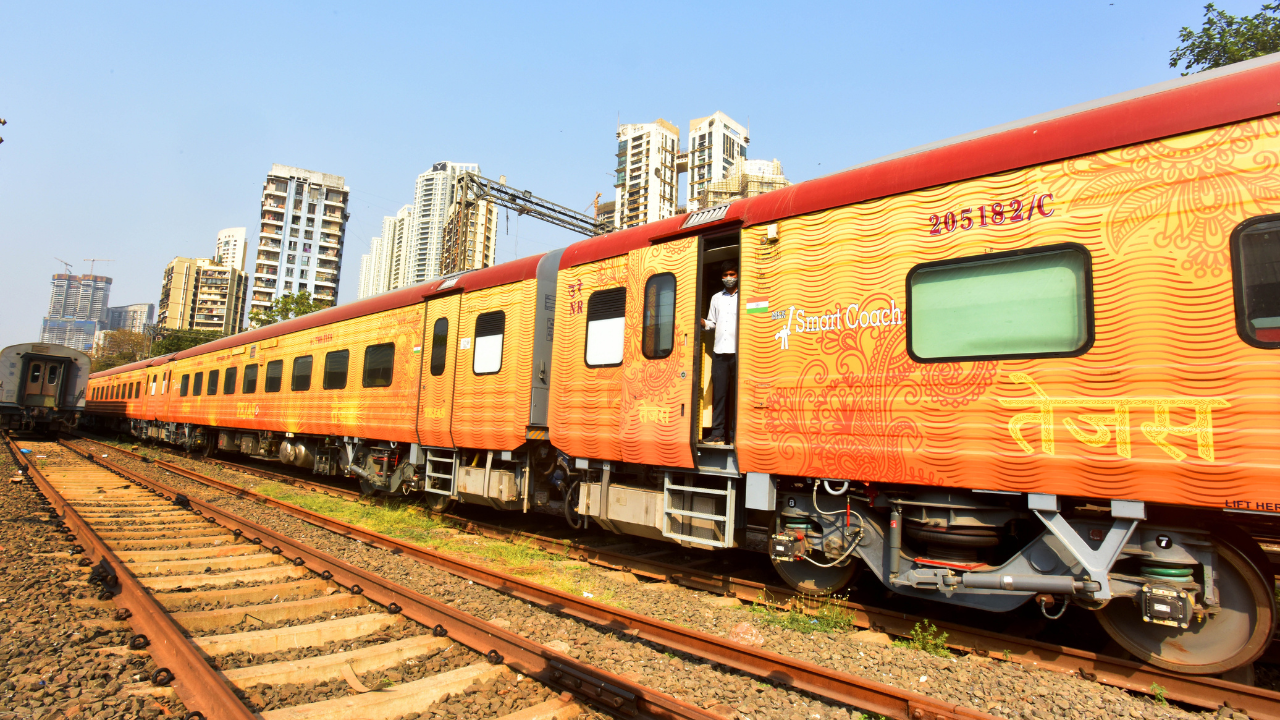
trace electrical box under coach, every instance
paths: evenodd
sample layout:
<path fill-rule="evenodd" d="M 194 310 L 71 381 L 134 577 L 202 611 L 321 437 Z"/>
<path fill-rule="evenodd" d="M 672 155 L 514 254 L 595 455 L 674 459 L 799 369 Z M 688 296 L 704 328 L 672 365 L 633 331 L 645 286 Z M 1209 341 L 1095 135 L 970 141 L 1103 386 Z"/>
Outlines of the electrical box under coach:
<path fill-rule="evenodd" d="M 503 470 L 487 470 L 482 467 L 461 467 L 457 479 L 457 495 L 465 502 L 481 504 L 511 510 L 519 509 L 521 500 L 520 486 L 513 473 Z"/>
<path fill-rule="evenodd" d="M 747 509 L 773 511 L 776 506 L 776 488 L 769 473 L 763 473 L 747 472 L 746 477 L 746 491 L 745 504 Z"/>

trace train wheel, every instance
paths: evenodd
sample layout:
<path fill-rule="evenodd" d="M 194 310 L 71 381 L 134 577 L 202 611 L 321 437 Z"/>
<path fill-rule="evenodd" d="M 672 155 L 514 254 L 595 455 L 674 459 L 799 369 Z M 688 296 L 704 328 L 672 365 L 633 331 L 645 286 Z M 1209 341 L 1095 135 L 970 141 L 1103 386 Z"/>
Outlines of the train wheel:
<path fill-rule="evenodd" d="M 1220 611 L 1201 622 L 1194 620 L 1187 630 L 1144 622 L 1136 603 L 1126 599 L 1115 599 L 1098 612 L 1098 619 L 1111 637 L 1140 660 L 1160 668 L 1189 674 L 1210 675 L 1222 673 L 1252 662 L 1264 652 L 1269 645 L 1276 619 L 1276 604 L 1270 581 L 1243 553 L 1217 539 L 1213 540 L 1218 556 L 1215 585 L 1221 602 Z"/>
<path fill-rule="evenodd" d="M 843 567 L 822 568 L 807 561 L 794 561 L 780 562 L 773 559 L 773 566 L 781 578 L 792 588 L 809 595 L 827 596 L 838 591 L 850 582 L 857 568 L 857 560 L 852 561 Z"/>
<path fill-rule="evenodd" d="M 456 502 L 454 498 L 436 493 L 424 493 L 425 497 L 422 503 L 429 512 L 436 513 L 447 513 L 453 508 Z"/>

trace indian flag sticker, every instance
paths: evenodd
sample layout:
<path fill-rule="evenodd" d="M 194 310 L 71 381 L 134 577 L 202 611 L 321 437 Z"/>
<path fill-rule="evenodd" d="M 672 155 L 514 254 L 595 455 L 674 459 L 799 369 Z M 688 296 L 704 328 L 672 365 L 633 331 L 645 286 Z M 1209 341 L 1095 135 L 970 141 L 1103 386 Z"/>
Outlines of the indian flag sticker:
<path fill-rule="evenodd" d="M 764 297 L 756 297 L 754 298 L 747 298 L 746 303 L 746 311 L 748 314 L 757 313 L 766 313 L 769 311 L 768 306 L 768 299 Z"/>
<path fill-rule="evenodd" d="M 413 351 L 416 354 L 421 352 L 421 346 L 414 346 Z"/>

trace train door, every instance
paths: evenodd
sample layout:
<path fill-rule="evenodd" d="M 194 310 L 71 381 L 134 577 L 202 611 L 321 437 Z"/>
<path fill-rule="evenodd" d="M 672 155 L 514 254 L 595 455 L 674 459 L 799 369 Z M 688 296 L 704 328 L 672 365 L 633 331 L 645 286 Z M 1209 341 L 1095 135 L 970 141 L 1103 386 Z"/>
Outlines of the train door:
<path fill-rule="evenodd" d="M 627 267 L 626 345 L 622 395 L 621 440 L 624 461 L 669 467 L 694 467 L 692 439 L 697 415 L 697 351 L 699 346 L 698 291 L 699 238 L 692 237 L 630 251 Z"/>
<path fill-rule="evenodd" d="M 453 405 L 455 364 L 458 353 L 458 317 L 462 293 L 454 293 L 446 296 L 431 298 L 426 305 L 426 318 L 422 352 L 424 356 L 421 371 L 417 426 L 418 443 L 424 448 L 423 464 L 426 472 L 422 479 L 423 490 L 445 498 L 452 495 L 455 457 L 451 425 Z"/>
<path fill-rule="evenodd" d="M 38 359 L 28 361 L 23 405 L 27 407 L 57 407 L 63 372 L 62 363 L 57 361 Z"/>
<path fill-rule="evenodd" d="M 721 273 L 727 262 L 737 267 L 739 263 L 739 233 L 704 238 L 701 258 L 699 317 L 708 318 L 713 297 L 726 290 Z M 695 437 L 699 442 L 713 436 L 715 390 L 712 374 L 713 355 L 716 335 L 715 330 L 700 330 L 700 341 L 698 345 L 699 376 L 698 409 L 698 423 L 694 431 Z M 728 446 L 733 446 L 733 437 L 737 427 L 736 379 L 738 375 L 734 372 L 734 389 L 726 408 L 728 437 L 724 438 Z M 743 312 L 742 289 L 739 281 L 737 298 L 739 313 Z M 734 355 L 737 350 L 735 340 Z"/>

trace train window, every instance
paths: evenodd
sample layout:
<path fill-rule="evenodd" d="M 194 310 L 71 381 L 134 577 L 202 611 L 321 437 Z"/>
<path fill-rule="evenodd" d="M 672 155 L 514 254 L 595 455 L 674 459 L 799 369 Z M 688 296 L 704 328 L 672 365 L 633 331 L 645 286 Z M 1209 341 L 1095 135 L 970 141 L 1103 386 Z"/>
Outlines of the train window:
<path fill-rule="evenodd" d="M 643 315 L 642 342 L 642 352 L 646 358 L 657 359 L 668 357 L 673 352 L 676 281 L 673 273 L 662 273 L 654 275 L 646 282 Z"/>
<path fill-rule="evenodd" d="M 238 370 L 237 366 L 228 367 L 225 373 L 223 385 L 223 395 L 231 395 L 235 393 Z"/>
<path fill-rule="evenodd" d="M 163 376 L 161 394 L 167 394 L 167 388 L 170 372 L 166 371 Z"/>
<path fill-rule="evenodd" d="M 264 391 L 270 393 L 279 392 L 281 388 L 283 372 L 283 360 L 274 360 L 267 363 L 264 384 Z"/>
<path fill-rule="evenodd" d="M 324 374 L 322 382 L 323 389 L 342 389 L 346 388 L 349 362 L 349 350 L 342 350 L 327 353 L 325 357 Z"/>
<path fill-rule="evenodd" d="M 149 390 L 149 394 L 153 396 L 156 394 L 156 389 L 157 375 L 151 375 L 149 382 L 150 387 Z"/>
<path fill-rule="evenodd" d="M 133 383 L 129 383 L 125 386 L 126 390 L 126 399 L 134 399 L 134 387 Z"/>
<path fill-rule="evenodd" d="M 139 380 L 135 382 L 135 397 L 138 398 L 142 397 L 143 394 L 142 389 L 142 382 L 143 381 Z"/>
<path fill-rule="evenodd" d="M 496 374 L 501 370 L 504 333 L 505 329 L 505 313 L 501 311 L 480 314 L 476 320 L 473 353 L 473 373 L 477 375 Z"/>
<path fill-rule="evenodd" d="M 297 392 L 309 390 L 311 383 L 313 356 L 309 355 L 294 358 L 292 367 L 291 386 L 291 391 Z"/>
<path fill-rule="evenodd" d="M 193 380 L 193 396 L 201 396 L 203 388 L 203 379 L 204 373 L 202 372 L 195 373 Z"/>
<path fill-rule="evenodd" d="M 1065 357 L 1083 354 L 1093 342 L 1091 264 L 1087 249 L 1071 242 L 1049 246 L 927 263 L 915 267 L 908 273 L 906 326 L 909 354 L 920 363 L 1016 357 Z M 844 323 L 849 329 L 903 324 L 903 310 L 892 301 L 850 306 L 844 313 Z"/>
<path fill-rule="evenodd" d="M 430 364 L 430 372 L 432 376 L 439 376 L 443 374 L 446 366 L 448 339 L 448 319 L 441 317 L 434 323 L 433 328 Z"/>
<path fill-rule="evenodd" d="M 258 370 L 259 366 L 256 364 L 250 364 L 245 366 L 245 372 L 242 387 L 242 393 L 247 394 L 252 394 L 256 392 L 256 388 L 258 375 Z"/>
<path fill-rule="evenodd" d="M 59 372 L 60 366 L 55 364 L 50 364 L 47 369 L 46 376 L 46 384 L 52 385 L 57 383 L 59 376 Z"/>
<path fill-rule="evenodd" d="M 1237 329 L 1241 338 L 1251 345 L 1262 348 L 1280 348 L 1280 215 L 1272 215 L 1248 220 L 1233 231 L 1231 243 Z"/>
<path fill-rule="evenodd" d="M 366 347 L 364 358 L 363 375 L 363 387 L 389 387 L 392 381 L 395 352 L 395 343 L 385 343 Z"/>
<path fill-rule="evenodd" d="M 621 365 L 623 359 L 626 293 L 625 287 L 617 287 L 593 292 L 588 299 L 585 362 L 588 367 L 615 367 Z"/>
<path fill-rule="evenodd" d="M 43 367 L 41 363 L 33 363 L 31 366 L 31 371 L 29 381 L 33 383 L 40 382 L 42 374 Z"/>
<path fill-rule="evenodd" d="M 213 396 L 217 394 L 219 377 L 220 370 L 214 369 L 209 371 L 207 389 L 207 394 Z"/>
<path fill-rule="evenodd" d="M 188 374 L 184 374 L 181 378 L 180 383 L 179 394 L 182 398 L 188 395 L 190 377 Z"/>

